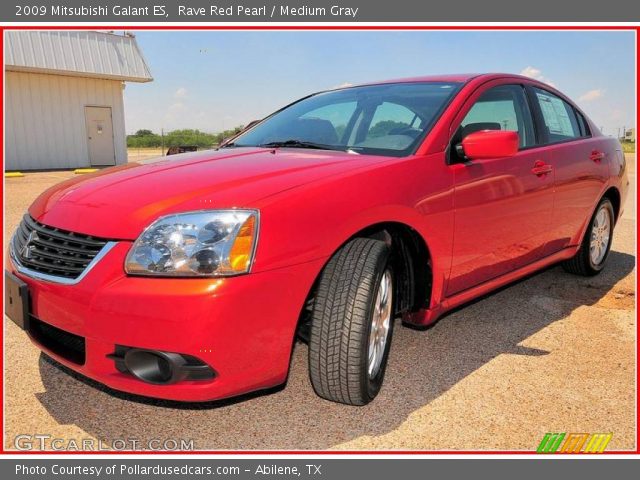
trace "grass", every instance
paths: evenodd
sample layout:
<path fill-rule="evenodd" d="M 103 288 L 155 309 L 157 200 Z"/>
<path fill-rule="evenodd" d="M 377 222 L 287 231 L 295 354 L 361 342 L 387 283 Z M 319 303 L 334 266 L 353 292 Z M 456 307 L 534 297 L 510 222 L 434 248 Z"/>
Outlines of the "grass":
<path fill-rule="evenodd" d="M 163 156 L 163 150 L 160 148 L 128 148 L 127 150 L 129 162 L 135 162 L 155 157 Z"/>
<path fill-rule="evenodd" d="M 622 142 L 623 152 L 626 153 L 635 153 L 636 151 L 636 146 L 635 142 Z"/>
<path fill-rule="evenodd" d="M 138 154 L 145 155 L 155 155 L 153 154 L 161 155 L 163 151 L 162 148 L 158 147 L 144 148 L 137 148 L 133 147 L 132 149 L 131 147 L 127 149 L 129 155 L 134 155 Z"/>

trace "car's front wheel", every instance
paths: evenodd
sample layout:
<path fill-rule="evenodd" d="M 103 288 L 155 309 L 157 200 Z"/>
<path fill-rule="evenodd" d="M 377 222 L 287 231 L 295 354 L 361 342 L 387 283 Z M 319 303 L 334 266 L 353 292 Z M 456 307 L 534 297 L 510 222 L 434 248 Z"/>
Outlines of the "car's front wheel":
<path fill-rule="evenodd" d="M 578 253 L 572 258 L 566 261 L 562 264 L 565 270 L 570 273 L 586 276 L 592 276 L 598 274 L 604 267 L 606 261 L 609 254 L 613 237 L 613 232 L 615 221 L 614 210 L 611 201 L 605 197 L 600 202 L 594 213 Z"/>
<path fill-rule="evenodd" d="M 389 261 L 389 250 L 384 242 L 366 238 L 356 238 L 342 247 L 327 264 L 319 280 L 313 309 L 309 342 L 309 368 L 312 385 L 319 396 L 332 401 L 353 405 L 365 405 L 375 398 L 381 388 L 386 366 L 393 327 L 394 305 L 394 277 Z"/>

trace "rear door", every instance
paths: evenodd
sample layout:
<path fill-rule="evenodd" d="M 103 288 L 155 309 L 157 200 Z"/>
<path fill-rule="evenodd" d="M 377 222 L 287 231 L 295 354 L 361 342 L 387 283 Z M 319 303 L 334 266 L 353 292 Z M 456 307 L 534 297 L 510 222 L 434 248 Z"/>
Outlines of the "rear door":
<path fill-rule="evenodd" d="M 588 123 L 582 114 L 568 102 L 551 92 L 537 87 L 530 87 L 530 95 L 540 123 L 541 141 L 549 149 L 555 173 L 555 205 L 552 238 L 547 247 L 547 253 L 551 254 L 564 248 L 578 243 L 584 226 L 589 219 L 608 178 L 607 152 L 598 139 L 592 137 Z"/>
<path fill-rule="evenodd" d="M 456 131 L 450 146 L 450 155 L 458 156 L 455 147 L 467 135 L 475 131 L 488 129 L 517 131 L 520 138 L 520 151 L 511 157 L 469 161 L 459 158 L 449 158 L 455 179 L 455 217 L 452 266 L 446 293 L 449 296 L 509 272 L 543 257 L 545 246 L 550 238 L 553 203 L 553 171 L 547 149 L 538 147 L 529 100 L 523 84 L 502 84 L 498 81 L 490 84 L 471 96 L 452 125 L 452 131 Z"/>

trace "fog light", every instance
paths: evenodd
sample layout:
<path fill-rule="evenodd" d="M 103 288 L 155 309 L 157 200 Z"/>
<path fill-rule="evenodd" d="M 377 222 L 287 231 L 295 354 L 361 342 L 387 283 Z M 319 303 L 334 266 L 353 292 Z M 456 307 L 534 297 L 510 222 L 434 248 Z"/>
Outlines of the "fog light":
<path fill-rule="evenodd" d="M 168 385 L 181 381 L 201 381 L 212 380 L 216 375 L 215 371 L 203 361 L 191 355 L 115 345 L 115 351 L 105 356 L 114 362 L 114 366 L 118 372 L 134 376 L 135 378 L 144 382 L 159 385 Z"/>
<path fill-rule="evenodd" d="M 183 379 L 185 375 L 182 367 L 186 362 L 182 355 L 170 353 L 136 349 L 132 349 L 127 351 L 124 357 L 124 362 L 128 371 L 137 378 L 148 383 L 163 385 L 174 383 Z"/>

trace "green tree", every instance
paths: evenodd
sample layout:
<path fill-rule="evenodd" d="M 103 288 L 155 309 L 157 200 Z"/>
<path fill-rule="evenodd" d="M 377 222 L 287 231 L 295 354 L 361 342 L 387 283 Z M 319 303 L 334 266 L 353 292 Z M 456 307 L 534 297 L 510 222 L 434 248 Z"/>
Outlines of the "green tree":
<path fill-rule="evenodd" d="M 236 134 L 242 130 L 242 125 L 231 129 L 216 133 L 209 133 L 201 131 L 197 129 L 181 129 L 165 132 L 163 137 L 147 129 L 141 129 L 135 132 L 135 134 L 127 136 L 127 148 L 151 148 L 179 146 L 194 145 L 201 149 L 213 148 L 219 144 L 222 140 Z"/>
<path fill-rule="evenodd" d="M 387 135 L 392 130 L 402 128 L 406 128 L 410 126 L 407 123 L 390 120 L 383 120 L 385 121 L 380 121 L 370 128 L 368 135 L 368 137 L 379 137 Z"/>
<path fill-rule="evenodd" d="M 146 129 L 145 129 L 140 129 L 133 135 L 138 137 L 147 136 L 151 136 L 155 134 L 150 130 Z"/>

